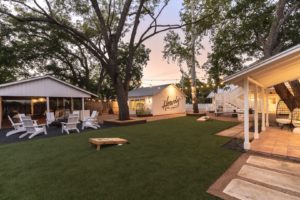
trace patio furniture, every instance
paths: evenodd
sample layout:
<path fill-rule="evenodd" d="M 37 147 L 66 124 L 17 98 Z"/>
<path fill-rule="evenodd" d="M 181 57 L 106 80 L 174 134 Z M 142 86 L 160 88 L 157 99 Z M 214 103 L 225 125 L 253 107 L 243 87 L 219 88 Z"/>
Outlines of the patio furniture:
<path fill-rule="evenodd" d="M 78 115 L 76 116 L 80 117 L 80 111 L 77 110 L 72 112 L 73 115 Z"/>
<path fill-rule="evenodd" d="M 67 122 L 61 122 L 62 126 L 62 134 L 65 130 L 68 135 L 70 131 L 74 130 L 78 132 L 78 133 L 80 132 L 78 128 L 77 127 L 78 122 L 79 124 L 78 118 L 79 120 L 79 117 L 75 115 L 69 115 L 68 120 Z"/>
<path fill-rule="evenodd" d="M 23 118 L 23 123 L 26 130 L 26 133 L 22 134 L 19 138 L 22 138 L 30 134 L 29 139 L 31 139 L 36 136 L 40 134 L 44 134 L 47 135 L 46 125 L 45 124 L 35 125 L 33 120 L 27 118 Z"/>
<path fill-rule="evenodd" d="M 87 127 L 91 128 L 96 129 L 100 128 L 100 126 L 98 122 L 98 113 L 97 111 L 93 111 L 90 117 L 89 117 L 82 121 L 82 130 L 85 130 L 83 129 Z"/>
<path fill-rule="evenodd" d="M 100 150 L 100 146 L 103 145 L 114 144 L 118 145 L 122 145 L 128 143 L 128 140 L 121 138 L 89 138 L 89 143 L 93 145 L 96 145 L 97 148 L 96 148 L 98 152 Z"/>
<path fill-rule="evenodd" d="M 54 122 L 55 122 L 55 117 L 53 112 L 47 112 L 46 115 L 46 122 L 47 126 L 48 126 Z"/>
<path fill-rule="evenodd" d="M 23 123 L 24 118 L 25 119 L 29 119 L 33 121 L 34 125 L 37 126 L 37 120 L 32 120 L 31 117 L 32 116 L 27 116 L 23 113 L 19 113 L 18 115 L 20 123 Z"/>
<path fill-rule="evenodd" d="M 290 114 L 288 118 L 276 118 L 276 121 L 279 125 L 281 127 L 285 125 L 288 125 L 292 123 L 291 115 Z"/>
<path fill-rule="evenodd" d="M 8 116 L 8 118 L 11 124 L 14 129 L 15 130 L 12 130 L 8 132 L 7 131 L 6 137 L 19 133 L 25 132 L 26 130 L 24 126 L 23 127 L 23 123 L 14 123 L 10 116 Z"/>
<path fill-rule="evenodd" d="M 296 134 L 300 134 L 300 127 L 297 127 L 293 129 L 293 133 Z"/>

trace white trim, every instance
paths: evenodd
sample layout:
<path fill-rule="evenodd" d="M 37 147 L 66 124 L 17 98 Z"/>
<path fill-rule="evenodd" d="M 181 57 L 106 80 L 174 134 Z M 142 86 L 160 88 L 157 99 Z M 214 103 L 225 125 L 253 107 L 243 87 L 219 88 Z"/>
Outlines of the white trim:
<path fill-rule="evenodd" d="M 248 80 L 252 83 L 263 88 L 265 87 L 260 83 L 254 79 L 250 77 L 248 77 Z"/>
<path fill-rule="evenodd" d="M 248 78 L 245 78 L 244 81 L 244 114 L 244 148 L 245 150 L 249 150 L 250 149 L 249 134 L 249 82 Z"/>
<path fill-rule="evenodd" d="M 281 59 L 287 56 L 295 53 L 300 52 L 300 44 L 293 47 L 275 55 L 267 59 L 257 63 L 253 64 L 246 68 L 232 75 L 225 77 L 223 82 L 226 83 L 227 83 L 237 78 L 241 78 L 241 77 L 246 75 L 249 74 L 249 73 L 261 68 L 264 67 L 264 66 Z"/>
<path fill-rule="evenodd" d="M 24 83 L 29 82 L 35 81 L 37 80 L 46 79 L 48 78 L 63 84 L 67 86 L 71 87 L 82 92 L 93 96 L 97 97 L 99 96 L 86 90 L 80 88 L 64 81 L 58 79 L 49 75 L 45 75 L 45 76 L 34 77 L 32 78 L 16 81 L 8 83 L 2 84 L 0 85 L 0 89 L 6 87 L 7 87 Z"/>
<path fill-rule="evenodd" d="M 259 86 L 255 85 L 254 98 L 254 112 L 255 110 L 254 117 L 254 139 L 259 139 L 258 121 L 258 94 L 257 96 L 258 92 L 258 87 Z"/>
<path fill-rule="evenodd" d="M 265 121 L 266 123 L 265 116 L 265 91 L 262 87 L 261 90 L 261 104 L 262 120 L 262 125 L 261 130 L 264 131 L 266 130 L 266 126 Z"/>

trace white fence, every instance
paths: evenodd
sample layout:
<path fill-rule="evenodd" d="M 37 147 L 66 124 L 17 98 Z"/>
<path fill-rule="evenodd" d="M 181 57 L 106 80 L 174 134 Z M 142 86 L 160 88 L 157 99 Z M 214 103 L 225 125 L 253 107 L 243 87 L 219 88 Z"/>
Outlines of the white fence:
<path fill-rule="evenodd" d="M 199 111 L 202 112 L 214 111 L 214 107 L 213 104 L 198 104 Z M 186 104 L 186 112 L 192 112 L 193 110 L 193 105 L 191 104 Z"/>

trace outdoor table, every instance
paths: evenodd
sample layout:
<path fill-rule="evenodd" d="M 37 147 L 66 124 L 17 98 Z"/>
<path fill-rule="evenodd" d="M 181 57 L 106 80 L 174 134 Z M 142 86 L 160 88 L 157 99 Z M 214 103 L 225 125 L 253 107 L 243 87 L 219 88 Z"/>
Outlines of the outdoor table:
<path fill-rule="evenodd" d="M 102 145 L 113 144 L 121 145 L 129 142 L 128 141 L 128 140 L 121 138 L 89 138 L 89 143 L 93 144 L 91 145 L 96 145 L 97 147 L 97 151 L 101 150 L 100 149 L 101 144 Z"/>

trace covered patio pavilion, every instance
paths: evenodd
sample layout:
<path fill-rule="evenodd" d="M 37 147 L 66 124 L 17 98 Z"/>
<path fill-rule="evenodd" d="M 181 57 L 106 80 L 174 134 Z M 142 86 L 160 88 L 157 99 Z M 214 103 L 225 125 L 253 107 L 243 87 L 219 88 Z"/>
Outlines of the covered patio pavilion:
<path fill-rule="evenodd" d="M 253 94 L 254 100 L 254 139 L 253 143 L 260 139 L 259 128 L 259 113 L 261 113 L 261 123 L 262 137 L 264 132 L 268 132 L 268 138 L 273 137 L 269 135 L 274 135 L 276 138 L 276 130 L 269 128 L 269 114 L 268 107 L 269 97 L 268 99 L 269 90 L 274 86 L 281 83 L 286 83 L 295 80 L 299 80 L 300 76 L 300 45 L 296 46 L 267 59 L 261 62 L 256 63 L 245 69 L 225 78 L 223 83 L 229 84 L 233 84 L 238 85 L 243 88 L 244 98 L 244 149 L 248 150 L 252 149 L 249 138 L 249 102 L 250 94 Z M 299 158 L 300 156 L 300 140 L 299 142 Z M 284 137 L 281 136 L 281 140 L 285 140 Z M 292 134 L 292 132 L 287 132 L 286 130 L 287 134 Z M 256 147 L 260 145 L 254 145 Z"/>
<path fill-rule="evenodd" d="M 4 127 L 3 126 L 3 121 L 7 120 L 7 115 L 13 116 L 18 113 L 24 113 L 27 115 L 35 116 L 44 118 L 46 112 L 53 112 L 59 110 L 65 111 L 66 109 L 70 111 L 79 110 L 80 112 L 80 118 L 88 114 L 85 110 L 85 99 L 93 97 L 97 95 L 85 90 L 60 80 L 49 75 L 45 75 L 47 76 L 43 76 L 2 84 L 0 86 L 0 128 Z"/>

